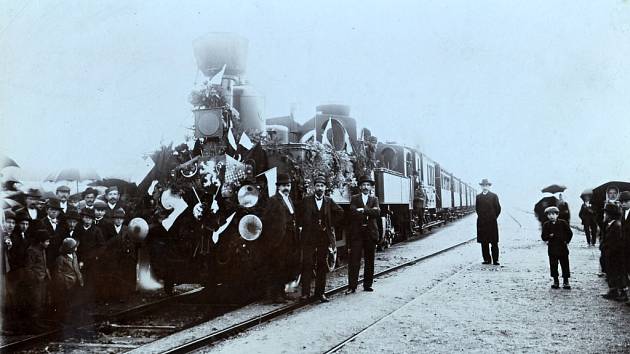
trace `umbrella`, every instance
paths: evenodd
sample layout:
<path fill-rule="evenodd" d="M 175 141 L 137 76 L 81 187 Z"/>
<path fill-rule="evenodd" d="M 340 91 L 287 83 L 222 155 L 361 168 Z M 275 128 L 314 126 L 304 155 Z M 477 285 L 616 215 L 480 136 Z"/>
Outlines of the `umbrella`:
<path fill-rule="evenodd" d="M 137 191 L 138 187 L 135 183 L 128 182 L 124 180 L 116 178 L 106 178 L 104 179 L 95 181 L 88 184 L 88 186 L 99 186 L 110 187 L 115 186 L 119 188 L 120 194 L 128 194 L 135 195 Z"/>
<path fill-rule="evenodd" d="M 90 169 L 82 171 L 76 168 L 67 168 L 62 170 L 56 174 L 52 174 L 47 177 L 46 181 L 58 182 L 63 181 L 72 181 L 76 182 L 76 188 L 78 193 L 78 184 L 80 181 L 93 180 L 97 180 L 101 178 L 95 171 Z"/>
<path fill-rule="evenodd" d="M 546 192 L 551 193 L 555 193 L 562 192 L 567 189 L 567 187 L 562 185 L 554 184 L 551 185 L 546 187 L 542 189 L 543 194 L 544 193 Z"/>
<path fill-rule="evenodd" d="M 2 198 L 0 201 L 1 206 L 2 204 L 2 209 L 6 209 L 21 208 L 22 206 L 21 204 L 16 201 L 12 199 L 6 198 Z"/>
<path fill-rule="evenodd" d="M 536 216 L 541 223 L 547 220 L 546 215 L 545 217 L 544 211 L 547 207 L 552 206 L 558 206 L 558 202 L 559 200 L 554 196 L 548 196 L 550 197 L 545 197 L 540 200 L 535 204 L 534 211 L 536 215 Z"/>
<path fill-rule="evenodd" d="M 0 154 L 0 169 L 3 168 L 11 166 L 19 167 L 19 165 L 12 159 L 5 155 L 1 153 Z"/>

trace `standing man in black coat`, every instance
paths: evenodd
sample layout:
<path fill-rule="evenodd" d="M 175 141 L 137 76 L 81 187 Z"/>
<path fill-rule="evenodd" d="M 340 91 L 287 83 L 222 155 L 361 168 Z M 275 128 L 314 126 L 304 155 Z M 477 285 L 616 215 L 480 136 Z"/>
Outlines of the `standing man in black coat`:
<path fill-rule="evenodd" d="M 583 226 L 586 237 L 587 243 L 589 245 L 595 245 L 597 238 L 598 226 L 597 217 L 593 206 L 591 202 L 591 195 L 582 195 L 583 201 L 579 214 L 580 219 Z"/>
<path fill-rule="evenodd" d="M 630 191 L 625 191 L 620 193 L 619 198 L 621 205 L 621 218 L 622 236 L 624 243 L 624 252 L 625 268 L 626 278 L 630 273 Z M 626 305 L 630 306 L 630 302 L 626 302 Z"/>
<path fill-rule="evenodd" d="M 360 268 L 361 259 L 363 256 L 364 262 L 364 281 L 363 285 L 364 291 L 373 291 L 372 287 L 374 274 L 375 247 L 379 238 L 378 223 L 380 216 L 380 210 L 378 198 L 370 195 L 375 182 L 368 176 L 362 176 L 359 181 L 361 194 L 353 195 L 350 204 L 351 221 L 350 225 L 351 229 L 350 234 L 350 261 L 348 269 L 349 288 L 346 294 L 355 293 L 358 285 L 358 276 Z"/>
<path fill-rule="evenodd" d="M 55 198 L 50 198 L 46 204 L 46 211 L 47 215 L 38 222 L 35 225 L 34 229 L 39 230 L 44 230 L 48 233 L 49 245 L 46 249 L 49 270 L 54 264 L 56 259 L 59 254 L 59 248 L 67 234 L 66 223 L 60 220 L 61 208 L 59 200 Z"/>
<path fill-rule="evenodd" d="M 343 209 L 334 202 L 331 198 L 324 195 L 326 190 L 326 179 L 322 175 L 314 179 L 315 194 L 304 197 L 302 205 L 302 216 L 301 220 L 302 230 L 301 236 L 303 256 L 302 281 L 302 299 L 307 300 L 310 296 L 310 291 L 314 265 L 315 267 L 315 297 L 322 302 L 329 302 L 325 295 L 326 275 L 328 268 L 326 259 L 329 252 L 333 253 L 336 247 L 336 241 L 334 233 L 334 226 L 340 220 L 343 215 Z"/>
<path fill-rule="evenodd" d="M 478 216 L 477 223 L 477 242 L 481 244 L 483 260 L 482 264 L 490 264 L 491 262 L 495 265 L 499 265 L 499 250 L 498 245 L 499 239 L 497 219 L 501 211 L 499 200 L 497 195 L 489 191 L 491 184 L 487 179 L 483 179 L 480 184 L 482 188 L 482 192 L 476 196 L 476 212 Z M 489 248 L 490 244 L 492 247 L 492 257 L 491 257 Z"/>
<path fill-rule="evenodd" d="M 263 230 L 265 243 L 267 250 L 267 257 L 268 267 L 266 273 L 267 298 L 275 303 L 281 303 L 286 302 L 286 295 L 284 291 L 285 284 L 290 281 L 291 275 L 294 269 L 289 269 L 295 264 L 292 255 L 300 247 L 296 231 L 297 231 L 295 208 L 293 203 L 289 195 L 291 190 L 291 180 L 287 174 L 279 174 L 276 182 L 277 190 L 276 194 L 269 198 L 265 210 L 263 217 Z"/>

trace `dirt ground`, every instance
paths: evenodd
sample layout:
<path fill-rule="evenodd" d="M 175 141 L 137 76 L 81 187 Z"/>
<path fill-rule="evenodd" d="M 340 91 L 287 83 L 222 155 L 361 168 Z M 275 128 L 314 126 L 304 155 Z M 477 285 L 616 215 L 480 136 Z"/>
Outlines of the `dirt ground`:
<path fill-rule="evenodd" d="M 599 249 L 587 247 L 584 235 L 576 231 L 571 246 L 572 290 L 552 290 L 545 244 L 539 240 L 538 224 L 532 216 L 518 211 L 506 212 L 499 220 L 501 236 L 501 266 L 482 265 L 478 244 L 472 243 L 376 281 L 373 294 L 359 291 L 355 294 L 335 296 L 330 303 L 314 305 L 201 351 L 228 353 L 319 353 L 327 351 L 355 334 L 360 333 L 340 349 L 339 353 L 498 352 L 557 352 L 590 353 L 630 352 L 630 336 L 627 332 L 630 307 L 600 298 L 599 294 L 606 290 L 605 281 L 597 276 Z M 431 242 L 409 244 L 404 252 L 419 252 L 442 240 L 474 235 L 474 216 L 437 233 Z"/>

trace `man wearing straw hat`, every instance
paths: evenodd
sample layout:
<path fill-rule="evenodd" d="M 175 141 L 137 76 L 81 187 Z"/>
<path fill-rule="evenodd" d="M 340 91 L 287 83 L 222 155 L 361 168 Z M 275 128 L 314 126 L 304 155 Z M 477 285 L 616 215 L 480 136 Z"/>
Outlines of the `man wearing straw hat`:
<path fill-rule="evenodd" d="M 476 196 L 476 212 L 478 216 L 477 223 L 477 242 L 481 244 L 483 260 L 482 264 L 490 264 L 491 262 L 495 265 L 499 265 L 499 250 L 498 245 L 499 239 L 497 219 L 501 211 L 499 200 L 497 195 L 489 191 L 491 184 L 485 177 L 479 184 L 482 188 L 482 192 Z M 489 248 L 491 244 L 491 248 L 492 257 Z"/>

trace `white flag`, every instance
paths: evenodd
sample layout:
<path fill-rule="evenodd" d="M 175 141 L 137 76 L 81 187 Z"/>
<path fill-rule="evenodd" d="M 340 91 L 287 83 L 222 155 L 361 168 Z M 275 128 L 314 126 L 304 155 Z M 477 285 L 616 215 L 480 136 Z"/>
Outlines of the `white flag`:
<path fill-rule="evenodd" d="M 220 235 L 230 224 L 236 213 L 237 212 L 234 212 L 227 218 L 225 223 L 218 228 L 218 230 L 213 232 L 212 239 L 215 244 L 217 243 Z"/>
<path fill-rule="evenodd" d="M 274 190 L 277 178 L 277 167 L 273 167 L 273 168 L 266 171 L 256 176 L 266 175 L 265 176 L 267 181 L 268 195 L 271 196 L 275 194 L 275 190 Z"/>
<path fill-rule="evenodd" d="M 231 125 L 228 132 L 228 141 L 231 147 L 235 150 L 237 150 L 236 140 L 235 142 L 235 140 L 233 131 Z"/>
<path fill-rule="evenodd" d="M 242 146 L 249 150 L 254 146 L 250 139 L 246 133 L 243 133 L 240 138 L 239 143 Z"/>
<path fill-rule="evenodd" d="M 312 140 L 315 141 L 315 130 L 311 130 L 304 134 L 300 139 L 300 143 L 307 143 Z"/>
<path fill-rule="evenodd" d="M 348 154 L 353 154 L 353 148 L 349 138 L 349 133 L 348 135 L 347 131 L 344 131 L 344 137 L 345 145 L 345 149 Z"/>
<path fill-rule="evenodd" d="M 209 80 L 209 84 L 212 85 L 221 85 L 222 79 L 226 68 L 226 64 L 224 64 L 222 69 Z"/>
<path fill-rule="evenodd" d="M 322 144 L 326 145 L 327 144 L 332 147 L 334 147 L 332 143 L 329 140 L 327 136 L 327 133 L 329 129 L 332 129 L 332 121 L 330 117 L 323 130 L 322 140 Z"/>

